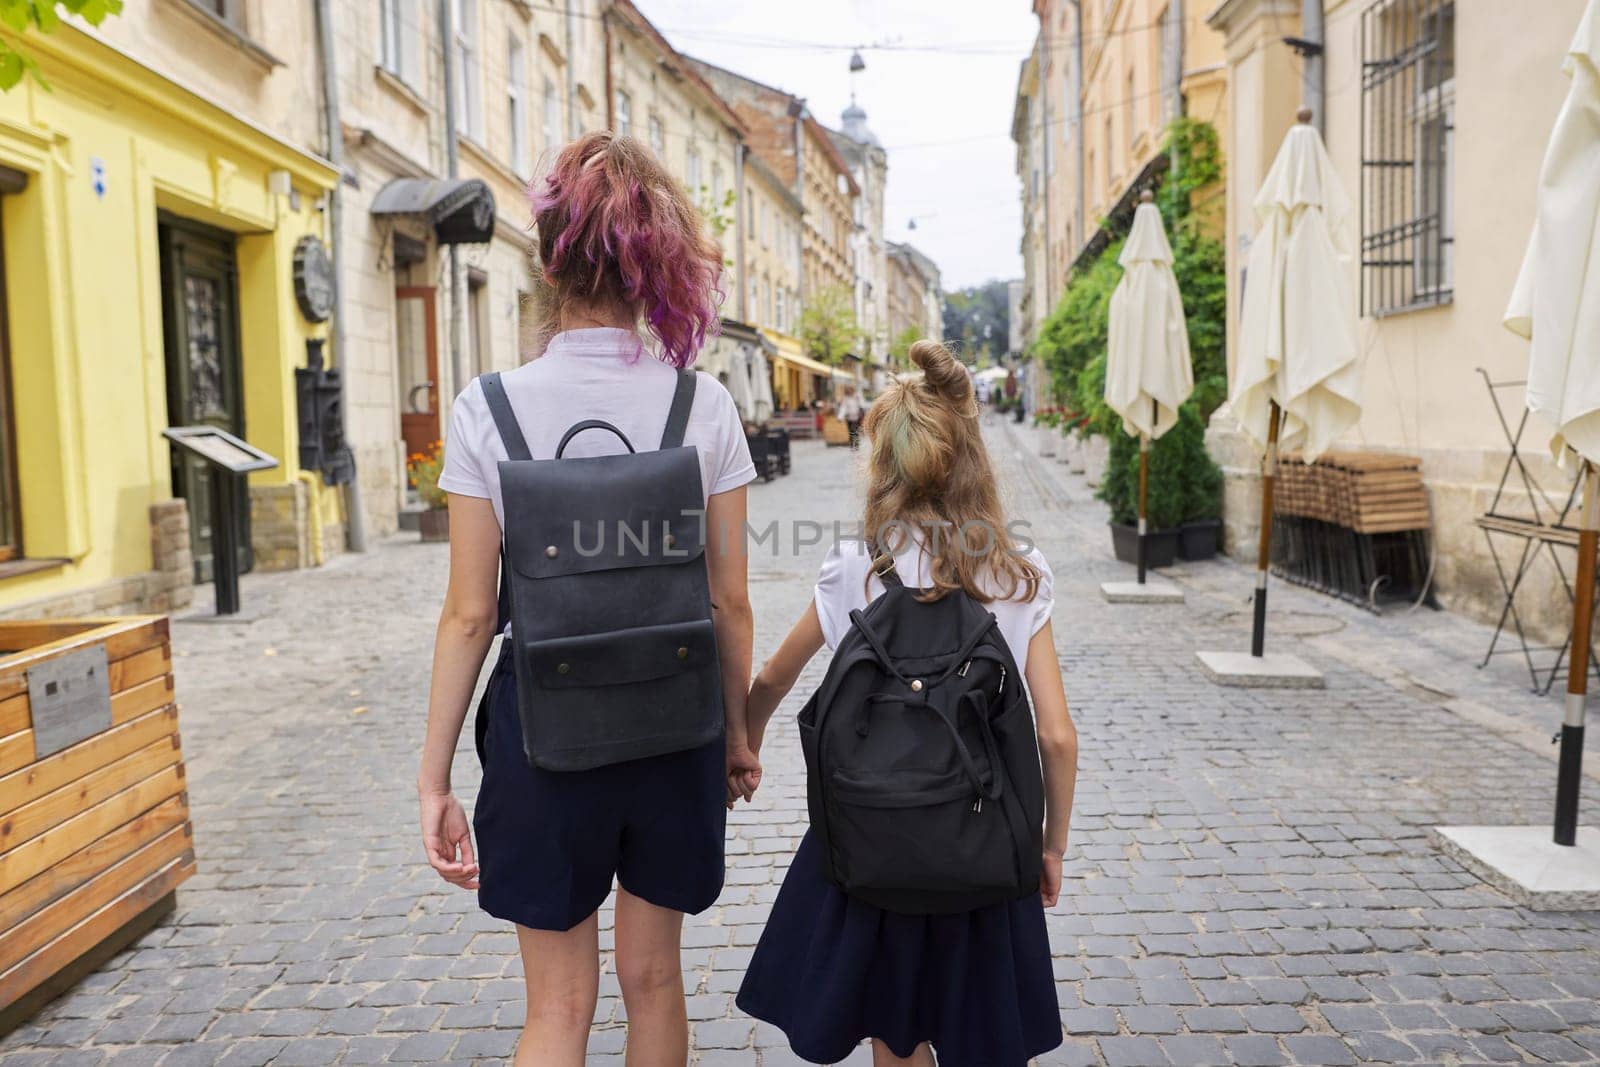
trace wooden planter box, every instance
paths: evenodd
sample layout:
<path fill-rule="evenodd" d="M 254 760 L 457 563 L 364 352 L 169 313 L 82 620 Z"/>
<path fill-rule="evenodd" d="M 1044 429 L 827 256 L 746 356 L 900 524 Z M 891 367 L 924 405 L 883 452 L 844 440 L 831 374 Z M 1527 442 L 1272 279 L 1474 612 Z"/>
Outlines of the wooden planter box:
<path fill-rule="evenodd" d="M 825 443 L 830 446 L 847 445 L 849 440 L 848 427 L 844 421 L 831 415 L 824 420 L 822 432 Z"/>
<path fill-rule="evenodd" d="M 175 906 L 175 888 L 195 871 L 172 675 L 168 622 L 163 615 L 111 619 L 0 623 L 0 1034 L 7 1031 L 154 925 Z"/>

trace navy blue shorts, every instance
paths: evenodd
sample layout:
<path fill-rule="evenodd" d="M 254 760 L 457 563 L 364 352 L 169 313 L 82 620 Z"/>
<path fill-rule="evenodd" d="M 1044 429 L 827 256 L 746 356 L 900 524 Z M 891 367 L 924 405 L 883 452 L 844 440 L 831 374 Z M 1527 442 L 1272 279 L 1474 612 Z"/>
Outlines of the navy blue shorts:
<path fill-rule="evenodd" d="M 599 909 L 615 880 L 634 895 L 659 906 L 688 913 L 702 912 L 716 901 L 724 881 L 725 745 L 722 739 L 696 749 L 577 772 L 554 772 L 531 767 L 523 752 L 514 673 L 509 656 L 500 655 L 477 711 L 476 733 L 483 776 L 473 816 L 480 870 L 479 906 L 492 915 L 534 929 L 567 931 Z"/>

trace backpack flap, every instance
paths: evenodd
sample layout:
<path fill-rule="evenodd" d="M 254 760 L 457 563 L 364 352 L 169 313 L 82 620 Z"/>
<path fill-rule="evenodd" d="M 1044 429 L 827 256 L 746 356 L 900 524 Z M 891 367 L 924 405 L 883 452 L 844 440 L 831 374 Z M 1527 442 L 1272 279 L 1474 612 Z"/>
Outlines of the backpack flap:
<path fill-rule="evenodd" d="M 528 647 L 527 659 L 536 684 L 543 689 L 594 688 L 647 682 L 697 671 L 717 661 L 713 623 L 707 619 L 688 622 L 645 627 L 541 641 Z"/>
<path fill-rule="evenodd" d="M 682 564 L 704 556 L 705 523 L 700 465 L 695 447 L 684 446 L 650 452 L 548 460 L 504 461 L 498 465 L 506 511 L 505 548 L 510 566 L 522 577 L 536 580 L 628 568 Z M 549 507 L 551 501 L 560 501 L 560 508 Z"/>

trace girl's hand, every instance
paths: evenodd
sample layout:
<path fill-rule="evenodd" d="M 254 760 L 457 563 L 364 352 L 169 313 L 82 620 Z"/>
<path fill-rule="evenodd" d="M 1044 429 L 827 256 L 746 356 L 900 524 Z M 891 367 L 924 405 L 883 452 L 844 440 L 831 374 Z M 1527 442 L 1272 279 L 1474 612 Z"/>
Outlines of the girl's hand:
<path fill-rule="evenodd" d="M 1045 847 L 1043 852 L 1041 876 L 1041 894 L 1045 908 L 1053 908 L 1058 902 L 1062 884 L 1063 854 Z"/>
<path fill-rule="evenodd" d="M 463 889 L 474 890 L 479 887 L 479 868 L 475 859 L 468 820 L 457 798 L 451 792 L 423 790 L 420 795 L 422 837 L 428 861 L 444 880 Z"/>
<path fill-rule="evenodd" d="M 751 800 L 761 781 L 763 772 L 759 759 L 746 743 L 729 742 L 727 751 L 726 774 L 729 786 L 729 805 L 741 797 L 747 802 Z"/>

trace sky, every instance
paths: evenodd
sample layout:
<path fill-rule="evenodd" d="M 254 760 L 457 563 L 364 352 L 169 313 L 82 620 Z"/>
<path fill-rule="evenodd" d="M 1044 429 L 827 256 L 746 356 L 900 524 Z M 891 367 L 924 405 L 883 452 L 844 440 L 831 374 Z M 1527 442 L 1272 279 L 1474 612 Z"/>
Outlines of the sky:
<path fill-rule="evenodd" d="M 938 263 L 946 290 L 1020 276 L 1020 186 L 1014 170 L 1015 151 L 1009 135 L 1019 69 L 1038 27 L 1026 0 L 761 0 L 711 4 L 705 0 L 634 0 L 676 49 L 805 97 L 815 117 L 836 129 L 852 88 L 849 60 L 852 48 L 860 46 L 867 68 L 855 77 L 855 87 L 870 127 L 888 151 L 885 234 L 889 240 L 910 241 Z"/>

